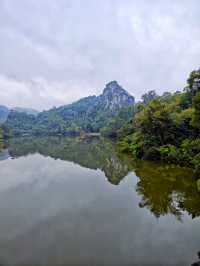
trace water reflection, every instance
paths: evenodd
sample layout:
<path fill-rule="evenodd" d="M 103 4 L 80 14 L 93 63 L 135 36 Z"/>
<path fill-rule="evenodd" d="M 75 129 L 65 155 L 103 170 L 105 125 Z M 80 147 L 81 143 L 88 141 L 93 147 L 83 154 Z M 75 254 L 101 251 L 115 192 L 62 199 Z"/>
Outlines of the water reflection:
<path fill-rule="evenodd" d="M 110 183 L 117 185 L 127 174 L 129 170 L 126 164 L 122 162 L 116 152 L 115 145 L 110 141 L 104 139 L 102 138 L 95 137 L 91 138 L 83 138 L 85 139 L 77 138 L 35 138 L 15 139 L 9 147 L 9 153 L 13 158 L 17 158 L 21 156 L 25 156 L 29 154 L 39 153 L 45 156 L 49 156 L 55 159 L 59 159 L 76 163 L 84 167 L 96 170 L 99 169 L 103 171 L 105 175 L 108 179 Z"/>
<path fill-rule="evenodd" d="M 156 217 L 160 217 L 162 215 L 172 214 L 177 217 L 177 219 L 181 220 L 181 217 L 184 211 L 186 211 L 190 214 L 192 218 L 198 217 L 200 214 L 200 195 L 197 189 L 195 179 L 193 173 L 190 169 L 186 168 L 182 168 L 177 166 L 171 165 L 165 165 L 147 162 L 139 163 L 139 166 L 135 169 L 135 173 L 139 178 L 136 189 L 142 199 L 139 205 L 141 208 L 145 207 L 149 209 Z"/>
<path fill-rule="evenodd" d="M 181 265 L 189 265 L 198 260 L 195 253 L 200 249 L 199 223 L 200 207 L 200 196 L 197 190 L 194 176 L 190 169 L 145 162 L 137 162 L 128 156 L 118 153 L 113 142 L 100 138 L 81 139 L 77 138 L 42 138 L 28 139 L 15 139 L 0 153 L 0 265 L 58 266 L 69 265 L 103 265 L 110 266 L 123 265 L 127 266 L 140 265 Z"/>
<path fill-rule="evenodd" d="M 139 161 L 135 161 L 129 156 L 124 155 L 117 152 L 115 144 L 109 140 L 97 137 L 83 139 L 79 138 L 19 138 L 12 141 L 7 149 L 2 150 L 0 154 L 0 160 L 6 159 L 10 156 L 16 158 L 38 153 L 44 156 L 48 156 L 55 159 L 59 159 L 65 161 L 73 162 L 87 168 L 95 170 L 99 169 L 103 171 L 108 180 L 111 184 L 118 185 L 130 171 L 134 171 L 138 179 L 136 190 L 141 197 L 139 204 L 140 208 L 147 208 L 157 217 L 169 214 L 173 214 L 179 221 L 184 211 L 186 211 L 194 218 L 200 216 L 200 194 L 197 189 L 194 174 L 191 169 L 177 166 L 150 162 Z"/>

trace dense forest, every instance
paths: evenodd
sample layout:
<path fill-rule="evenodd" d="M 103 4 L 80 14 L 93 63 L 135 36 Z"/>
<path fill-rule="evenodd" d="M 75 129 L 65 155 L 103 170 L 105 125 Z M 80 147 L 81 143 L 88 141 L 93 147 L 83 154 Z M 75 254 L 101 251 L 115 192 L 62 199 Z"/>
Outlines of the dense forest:
<path fill-rule="evenodd" d="M 178 164 L 181 164 L 193 166 L 198 173 L 200 170 L 200 139 L 199 135 L 200 131 L 200 70 L 192 71 L 187 81 L 187 85 L 182 92 L 166 93 L 159 97 L 153 90 L 142 96 L 142 102 L 137 104 L 136 111 L 133 118 L 127 123 L 117 132 L 118 142 L 121 151 L 133 154 L 135 158 L 154 160 L 161 160 Z"/>

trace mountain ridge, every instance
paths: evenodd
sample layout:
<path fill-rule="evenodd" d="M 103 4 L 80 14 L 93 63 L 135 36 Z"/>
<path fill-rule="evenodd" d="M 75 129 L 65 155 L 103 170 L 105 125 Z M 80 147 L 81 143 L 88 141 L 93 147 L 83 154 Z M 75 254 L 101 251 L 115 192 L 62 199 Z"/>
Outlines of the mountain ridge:
<path fill-rule="evenodd" d="M 98 132 L 107 124 L 109 120 L 116 116 L 119 110 L 123 108 L 127 108 L 134 105 L 135 101 L 134 97 L 131 95 L 116 82 L 118 81 L 112 81 L 107 83 L 101 95 L 95 96 L 95 95 L 82 98 L 75 102 L 70 104 L 52 108 L 52 109 L 38 113 L 36 116 L 17 112 L 13 109 L 9 114 L 6 123 L 6 125 L 12 129 L 15 135 L 22 134 L 32 133 L 36 135 L 53 134 L 76 134 L 81 131 L 90 132 Z"/>

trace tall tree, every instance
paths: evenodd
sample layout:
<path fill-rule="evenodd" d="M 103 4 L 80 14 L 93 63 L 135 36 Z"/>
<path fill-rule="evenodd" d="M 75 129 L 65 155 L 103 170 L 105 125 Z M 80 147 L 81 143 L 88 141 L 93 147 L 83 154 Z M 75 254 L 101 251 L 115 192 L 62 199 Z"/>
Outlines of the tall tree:
<path fill-rule="evenodd" d="M 194 112 L 191 124 L 192 124 L 193 127 L 198 129 L 199 131 L 200 129 L 200 91 L 196 93 L 192 100 L 193 108 L 194 108 Z"/>
<path fill-rule="evenodd" d="M 148 103 L 157 97 L 159 96 L 156 94 L 155 90 L 151 90 L 147 92 L 148 93 L 143 94 L 141 98 L 144 104 L 148 104 Z"/>

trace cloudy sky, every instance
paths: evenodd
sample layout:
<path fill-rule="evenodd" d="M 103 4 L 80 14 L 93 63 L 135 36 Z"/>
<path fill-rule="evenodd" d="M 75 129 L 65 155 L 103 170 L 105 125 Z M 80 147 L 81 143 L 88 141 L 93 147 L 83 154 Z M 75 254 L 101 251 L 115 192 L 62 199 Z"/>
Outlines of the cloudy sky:
<path fill-rule="evenodd" d="M 69 103 L 81 97 L 96 94 L 100 94 L 105 84 L 111 80 L 116 80 L 126 89 L 138 99 L 147 90 L 154 89 L 159 93 L 166 91 L 174 91 L 183 87 L 189 72 L 200 67 L 200 5 L 199 0 L 99 0 L 18 0 L 0 0 L 0 105 L 31 107 L 42 110 L 50 107 Z"/>

